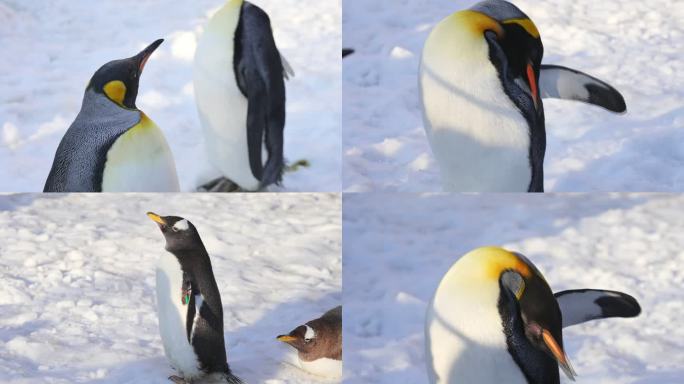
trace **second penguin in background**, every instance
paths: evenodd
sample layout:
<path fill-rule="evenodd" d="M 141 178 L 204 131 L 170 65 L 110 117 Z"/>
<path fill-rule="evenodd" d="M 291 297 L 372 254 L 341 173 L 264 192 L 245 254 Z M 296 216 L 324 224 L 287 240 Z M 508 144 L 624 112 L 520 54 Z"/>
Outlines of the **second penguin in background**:
<path fill-rule="evenodd" d="M 281 56 L 276 46 L 268 15 L 260 8 L 244 0 L 229 0 L 210 20 L 198 43 L 194 61 L 194 86 L 196 103 L 205 138 L 207 154 L 213 166 L 223 175 L 199 188 L 208 191 L 258 191 L 281 181 L 284 168 L 283 133 L 285 122 L 285 101 L 286 97 L 284 79 L 292 71 Z M 265 162 L 262 157 L 264 150 L 268 154 Z"/>

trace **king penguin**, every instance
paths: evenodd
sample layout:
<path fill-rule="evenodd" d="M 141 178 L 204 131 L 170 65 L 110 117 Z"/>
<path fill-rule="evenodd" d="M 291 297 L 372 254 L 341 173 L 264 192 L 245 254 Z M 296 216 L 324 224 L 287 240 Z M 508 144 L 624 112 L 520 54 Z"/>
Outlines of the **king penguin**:
<path fill-rule="evenodd" d="M 304 370 L 315 375 L 331 378 L 341 378 L 343 365 L 342 360 L 342 306 L 338 306 L 326 312 L 320 317 L 297 327 L 288 334 L 277 336 L 277 340 L 288 344 L 297 350 L 300 367 Z"/>
<path fill-rule="evenodd" d="M 80 112 L 63 137 L 57 149 L 52 166 L 44 187 L 45 192 L 179 192 L 179 184 L 173 157 L 162 131 L 150 118 L 136 107 L 140 76 L 150 56 L 164 40 L 159 39 L 133 57 L 109 62 L 96 71 L 86 88 Z"/>
<path fill-rule="evenodd" d="M 206 184 L 200 188 L 211 191 L 228 191 L 232 190 L 255 191 L 263 189 L 274 183 L 280 183 L 284 168 L 283 145 L 283 134 L 285 122 L 285 101 L 286 95 L 284 81 L 293 72 L 276 47 L 268 15 L 260 8 L 244 0 L 228 0 L 209 21 L 198 43 L 194 60 L 194 93 L 200 121 L 203 128 L 208 158 L 213 165 L 224 176 Z M 267 153 L 267 161 L 262 160 L 263 152 Z"/>
<path fill-rule="evenodd" d="M 513 4 L 502 0 L 487 0 L 447 17 L 434 27 L 424 45 L 419 72 L 419 88 L 421 96 L 424 125 L 431 148 L 439 166 L 445 190 L 461 192 L 544 192 L 543 165 L 546 147 L 546 134 L 542 97 L 576 100 L 600 106 L 612 112 L 625 112 L 625 101 L 618 91 L 606 83 L 576 70 L 554 65 L 542 65 L 543 47 L 539 31 L 533 22 Z"/>
<path fill-rule="evenodd" d="M 243 383 L 240 379 L 233 375 L 227 363 L 223 332 L 223 307 L 209 256 L 194 225 L 183 217 L 169 216 L 162 217 L 149 211 L 148 217 L 157 223 L 166 241 L 165 248 L 167 252 L 162 254 L 157 267 L 156 276 L 156 292 L 160 332 L 166 357 L 178 374 L 168 378 L 176 383 L 190 383 L 200 378 L 208 380 L 237 384 Z"/>
<path fill-rule="evenodd" d="M 577 290 L 560 292 L 554 295 L 542 274 L 525 256 L 497 247 L 483 247 L 474 250 L 461 257 L 449 270 L 442 279 L 427 310 L 426 323 L 426 358 L 430 382 L 444 384 L 468 383 L 489 384 L 507 383 L 560 384 L 558 366 L 573 381 L 576 375 L 563 348 L 562 327 L 608 317 L 635 317 L 641 312 L 640 306 L 633 297 L 620 292 L 600 290 Z"/>

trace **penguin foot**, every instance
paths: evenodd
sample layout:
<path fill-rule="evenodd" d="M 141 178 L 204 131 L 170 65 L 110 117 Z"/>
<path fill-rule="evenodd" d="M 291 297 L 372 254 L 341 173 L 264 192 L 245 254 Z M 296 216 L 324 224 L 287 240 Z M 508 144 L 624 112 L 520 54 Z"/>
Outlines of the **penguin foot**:
<path fill-rule="evenodd" d="M 190 384 L 187 382 L 182 378 L 178 376 L 173 375 L 167 378 L 175 384 Z"/>
<path fill-rule="evenodd" d="M 197 188 L 198 191 L 203 192 L 246 192 L 238 185 L 229 179 L 224 177 L 220 177 L 205 184 Z"/>

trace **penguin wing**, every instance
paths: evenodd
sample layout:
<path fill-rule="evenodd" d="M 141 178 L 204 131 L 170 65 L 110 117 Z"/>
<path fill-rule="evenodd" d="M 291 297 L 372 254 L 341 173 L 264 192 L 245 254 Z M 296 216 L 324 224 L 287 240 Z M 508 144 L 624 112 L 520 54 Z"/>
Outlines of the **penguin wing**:
<path fill-rule="evenodd" d="M 566 327 L 597 319 L 615 317 L 635 317 L 640 314 L 641 309 L 636 299 L 629 295 L 621 292 L 605 290 L 587 289 L 582 289 L 578 290 L 568 290 L 555 293 L 554 295 L 560 307 L 562 313 L 563 327 Z"/>
<path fill-rule="evenodd" d="M 344 58 L 349 55 L 350 55 L 355 52 L 354 49 L 350 48 L 343 48 L 342 51 L 342 58 Z"/>
<path fill-rule="evenodd" d="M 295 77 L 295 73 L 292 67 L 285 57 L 281 54 L 280 55 L 281 63 L 283 67 L 283 76 L 285 80 L 289 80 L 291 78 Z"/>
<path fill-rule="evenodd" d="M 258 7 L 245 1 L 242 10 L 241 21 L 235 38 L 239 40 L 240 52 L 236 58 L 236 73 L 239 85 L 248 99 L 247 134 L 250 165 L 253 174 L 261 183 L 262 188 L 270 184 L 280 182 L 284 168 L 283 147 L 283 133 L 285 122 L 285 88 L 283 75 L 284 71 L 283 62 L 275 43 L 268 15 Z M 268 158 L 264 166 L 262 162 L 262 146 L 265 142 Z"/>
<path fill-rule="evenodd" d="M 109 150 L 118 137 L 140 122 L 141 116 L 140 111 L 121 108 L 102 95 L 88 89 L 85 94 L 81 110 L 61 140 L 56 152 L 50 172 L 44 186 L 44 192 L 101 192 L 103 174 Z"/>
<path fill-rule="evenodd" d="M 580 101 L 602 107 L 612 112 L 621 113 L 626 111 L 626 105 L 623 96 L 614 88 L 610 85 L 594 77 L 576 70 L 556 65 L 541 65 L 539 84 L 540 94 L 542 98 L 554 98 Z"/>

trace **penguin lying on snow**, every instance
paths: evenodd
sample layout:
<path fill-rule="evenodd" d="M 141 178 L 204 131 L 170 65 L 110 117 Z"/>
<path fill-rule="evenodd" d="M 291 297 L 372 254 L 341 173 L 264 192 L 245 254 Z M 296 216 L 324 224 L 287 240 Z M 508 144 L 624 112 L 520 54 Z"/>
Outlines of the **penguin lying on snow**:
<path fill-rule="evenodd" d="M 565 291 L 554 294 L 538 269 L 523 255 L 495 247 L 484 247 L 472 251 L 460 258 L 443 277 L 428 308 L 426 320 L 426 347 L 428 371 L 432 383 L 476 383 L 480 384 L 517 383 L 556 384 L 560 383 L 558 365 L 569 378 L 574 381 L 575 374 L 563 349 L 562 328 L 590 320 L 611 317 L 636 317 L 640 312 L 640 306 L 633 297 L 620 292 L 597 290 L 581 290 Z"/>
<path fill-rule="evenodd" d="M 226 191 L 237 190 L 255 191 L 281 181 L 284 168 L 283 145 L 283 133 L 285 122 L 285 91 L 284 78 L 294 73 L 277 49 L 273 36 L 268 15 L 260 8 L 244 0 L 229 0 L 210 20 L 203 34 L 199 40 L 194 60 L 194 89 L 197 108 L 204 133 L 208 156 L 213 165 L 222 173 L 223 177 L 206 184 L 200 188 L 211 191 Z M 266 161 L 261 160 L 264 149 L 268 156 Z"/>
<path fill-rule="evenodd" d="M 162 217 L 149 211 L 148 216 L 157 223 L 166 240 L 166 252 L 160 258 L 156 274 L 156 291 L 160 331 L 165 353 L 172 366 L 180 375 L 168 378 L 177 383 L 188 383 L 201 378 L 235 384 L 243 383 L 240 379 L 233 375 L 227 362 L 223 333 L 223 309 L 220 294 L 213 273 L 210 258 L 194 225 L 183 217 L 169 216 Z"/>
<path fill-rule="evenodd" d="M 159 39 L 131 58 L 109 62 L 96 71 L 86 89 L 81 109 L 75 120 L 64 135 L 57 149 L 52 166 L 44 187 L 44 192 L 169 192 L 180 191 L 173 156 L 161 130 L 135 105 L 141 75 L 148 58 L 163 41 Z"/>
<path fill-rule="evenodd" d="M 287 335 L 277 335 L 277 340 L 288 344 L 297 349 L 301 368 L 316 375 L 332 378 L 340 378 L 342 374 L 342 307 L 338 306 L 330 310 L 320 317 L 297 327 Z"/>
<path fill-rule="evenodd" d="M 542 65 L 543 47 L 540 35 L 534 23 L 514 5 L 502 0 L 487 0 L 479 3 L 467 10 L 454 13 L 437 24 L 425 42 L 419 73 L 419 80 L 425 129 L 433 152 L 439 165 L 445 189 L 451 191 L 476 192 L 544 192 L 543 167 L 546 144 L 543 97 L 577 100 L 602 107 L 614 112 L 624 112 L 626 108 L 623 97 L 611 86 L 595 78 L 575 70 L 558 66 Z"/>

